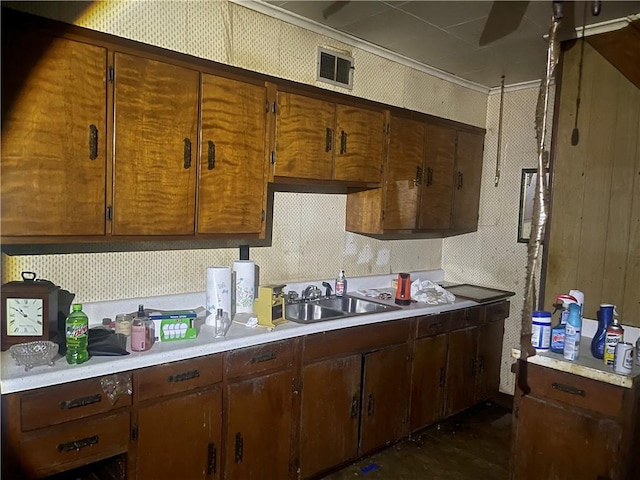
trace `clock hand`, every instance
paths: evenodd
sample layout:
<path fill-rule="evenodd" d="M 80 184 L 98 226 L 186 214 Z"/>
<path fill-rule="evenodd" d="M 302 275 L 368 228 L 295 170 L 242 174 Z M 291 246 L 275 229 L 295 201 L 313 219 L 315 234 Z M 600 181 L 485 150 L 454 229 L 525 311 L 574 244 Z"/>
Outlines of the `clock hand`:
<path fill-rule="evenodd" d="M 9 308 L 13 309 L 18 312 L 24 317 L 26 318 L 29 316 L 23 312 L 20 308 L 12 307 Z"/>

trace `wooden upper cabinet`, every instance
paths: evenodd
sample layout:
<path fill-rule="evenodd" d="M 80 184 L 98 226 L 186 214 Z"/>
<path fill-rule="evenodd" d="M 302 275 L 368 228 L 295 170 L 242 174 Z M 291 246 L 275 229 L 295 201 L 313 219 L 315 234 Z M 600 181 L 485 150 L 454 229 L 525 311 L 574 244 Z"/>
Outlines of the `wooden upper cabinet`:
<path fill-rule="evenodd" d="M 0 186 L 1 218 L 1 231 L 3 236 L 104 235 L 106 220 L 105 186 L 106 178 L 106 88 L 107 52 L 104 48 L 70 40 L 17 29 L 10 28 L 2 44 L 2 125 Z"/>
<path fill-rule="evenodd" d="M 286 92 L 278 92 L 277 97 L 276 132 L 276 142 L 274 175 L 279 176 L 312 179 L 329 180 L 333 178 L 333 160 L 335 113 L 335 103 Z"/>
<path fill-rule="evenodd" d="M 186 235 L 194 233 L 195 219 L 195 187 L 196 183 L 199 71 L 124 53 L 115 53 L 114 109 L 115 117 L 113 210 L 112 234 L 117 235 Z"/>
<path fill-rule="evenodd" d="M 424 124 L 418 121 L 395 116 L 391 116 L 390 123 L 390 132 L 389 149 L 386 172 L 386 189 L 383 226 L 385 230 L 392 230 L 415 229 L 418 214 L 420 185 L 420 176 L 423 167 L 425 128 Z"/>
<path fill-rule="evenodd" d="M 198 233 L 261 233 L 263 204 L 266 192 L 265 168 L 266 154 L 266 87 L 207 74 L 202 74 L 202 125 L 198 206 Z"/>
<path fill-rule="evenodd" d="M 454 165 L 456 150 L 456 130 L 451 127 L 437 125 L 425 124 L 425 150 L 418 224 L 418 229 L 439 229 L 448 230 L 451 224 L 452 199 L 454 174 Z"/>
<path fill-rule="evenodd" d="M 457 233 L 477 231 L 478 221 L 484 140 L 482 135 L 459 131 L 457 137 L 456 160 L 456 169 L 454 173 L 454 185 L 452 227 Z"/>
<path fill-rule="evenodd" d="M 337 125 L 335 143 L 335 169 L 334 180 L 380 183 L 381 179 L 382 166 L 384 153 L 385 129 L 385 117 L 383 112 L 337 104 L 336 109 Z"/>

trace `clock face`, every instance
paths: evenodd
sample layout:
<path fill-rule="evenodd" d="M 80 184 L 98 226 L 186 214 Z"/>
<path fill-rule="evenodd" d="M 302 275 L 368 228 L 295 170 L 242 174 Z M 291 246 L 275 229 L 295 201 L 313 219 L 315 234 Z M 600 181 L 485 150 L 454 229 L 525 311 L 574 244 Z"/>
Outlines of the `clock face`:
<path fill-rule="evenodd" d="M 9 336 L 41 336 L 43 333 L 43 299 L 25 298 L 7 298 L 6 303 L 7 321 L 6 326 L 7 330 L 6 334 Z"/>

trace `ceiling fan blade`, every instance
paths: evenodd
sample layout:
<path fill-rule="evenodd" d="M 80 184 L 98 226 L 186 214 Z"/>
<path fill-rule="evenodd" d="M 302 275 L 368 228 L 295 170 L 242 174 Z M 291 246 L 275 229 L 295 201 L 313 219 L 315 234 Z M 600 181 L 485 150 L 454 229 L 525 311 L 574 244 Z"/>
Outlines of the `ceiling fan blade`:
<path fill-rule="evenodd" d="M 322 15 L 324 19 L 326 19 L 332 15 L 336 13 L 346 6 L 351 1 L 349 0 L 345 1 L 336 1 L 332 2 L 329 6 L 322 11 Z"/>
<path fill-rule="evenodd" d="M 504 37 L 517 30 L 528 7 L 529 1 L 504 1 L 496 0 L 493 3 L 479 41 L 479 46 L 484 46 Z"/>

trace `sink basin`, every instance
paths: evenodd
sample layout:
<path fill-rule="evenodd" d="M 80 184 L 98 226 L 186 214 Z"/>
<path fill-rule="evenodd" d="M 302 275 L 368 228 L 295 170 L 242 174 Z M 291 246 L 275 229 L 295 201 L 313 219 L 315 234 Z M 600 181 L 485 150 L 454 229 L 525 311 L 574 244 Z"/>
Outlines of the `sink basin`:
<path fill-rule="evenodd" d="M 324 298 L 306 303 L 301 303 L 289 304 L 285 306 L 285 318 L 290 321 L 297 323 L 309 323 L 366 314 L 397 310 L 401 307 L 392 306 L 372 301 L 350 296 L 339 297 Z"/>
<path fill-rule="evenodd" d="M 339 318 L 345 316 L 344 312 L 323 306 L 322 306 L 317 303 L 297 303 L 293 304 L 287 304 L 285 307 L 285 319 L 298 323 L 309 323 Z"/>
<path fill-rule="evenodd" d="M 372 301 L 346 295 L 348 296 L 322 299 L 317 302 L 318 305 L 338 310 L 350 314 L 357 314 L 376 313 L 395 310 L 400 308 Z"/>

